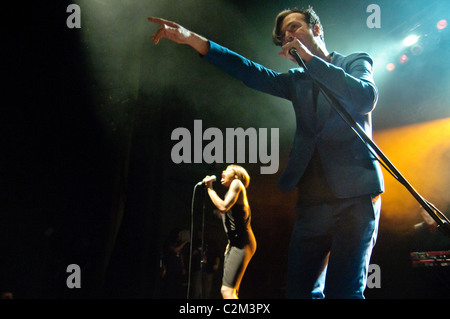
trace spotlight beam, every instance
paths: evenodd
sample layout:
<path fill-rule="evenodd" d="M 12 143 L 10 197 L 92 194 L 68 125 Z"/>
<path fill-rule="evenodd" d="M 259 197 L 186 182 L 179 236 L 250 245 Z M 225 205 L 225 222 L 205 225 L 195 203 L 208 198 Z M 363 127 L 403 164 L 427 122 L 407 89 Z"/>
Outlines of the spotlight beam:
<path fill-rule="evenodd" d="M 413 35 L 411 35 L 407 37 L 403 40 L 403 45 L 407 47 L 411 46 L 417 43 L 419 39 L 419 36 Z"/>

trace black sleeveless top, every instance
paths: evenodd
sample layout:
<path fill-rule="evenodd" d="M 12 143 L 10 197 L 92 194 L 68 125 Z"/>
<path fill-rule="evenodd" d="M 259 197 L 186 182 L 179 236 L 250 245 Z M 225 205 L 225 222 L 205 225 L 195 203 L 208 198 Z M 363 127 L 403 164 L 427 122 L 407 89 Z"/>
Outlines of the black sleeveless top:
<path fill-rule="evenodd" d="M 222 219 L 224 227 L 228 237 L 229 242 L 231 246 L 235 246 L 241 248 L 250 243 L 248 231 L 247 226 L 250 220 L 250 214 L 246 219 L 245 217 L 246 213 L 245 209 L 245 205 L 239 204 L 235 204 L 232 208 L 222 215 Z"/>

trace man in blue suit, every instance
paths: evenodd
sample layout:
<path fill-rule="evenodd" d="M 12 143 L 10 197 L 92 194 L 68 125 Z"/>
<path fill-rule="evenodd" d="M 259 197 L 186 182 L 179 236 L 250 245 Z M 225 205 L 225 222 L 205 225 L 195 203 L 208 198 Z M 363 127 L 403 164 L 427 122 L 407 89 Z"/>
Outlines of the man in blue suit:
<path fill-rule="evenodd" d="M 329 53 L 325 45 L 322 25 L 316 12 L 311 7 L 303 9 L 290 9 L 279 13 L 276 19 L 273 34 L 274 43 L 282 47 L 281 57 L 297 62 L 289 53 L 294 47 L 307 67 L 308 73 L 302 68 L 294 68 L 285 73 L 276 72 L 246 58 L 173 22 L 158 18 L 148 18 L 152 22 L 159 23 L 162 27 L 151 37 L 156 45 L 163 38 L 189 45 L 199 52 L 205 60 L 224 70 L 251 88 L 292 101 L 296 116 L 297 127 L 289 161 L 279 180 L 279 187 L 287 192 L 297 188 L 298 200 L 295 209 L 297 220 L 292 233 L 289 253 L 286 294 L 286 298 L 363 298 L 370 258 L 377 234 L 381 202 L 380 195 L 384 190 L 383 177 L 379 164 L 352 129 L 343 121 L 318 88 L 319 85 L 329 92 L 346 110 L 370 138 L 372 133 L 371 113 L 376 105 L 378 94 L 373 78 L 372 60 L 368 54 L 360 52 L 344 56 L 336 52 Z"/>

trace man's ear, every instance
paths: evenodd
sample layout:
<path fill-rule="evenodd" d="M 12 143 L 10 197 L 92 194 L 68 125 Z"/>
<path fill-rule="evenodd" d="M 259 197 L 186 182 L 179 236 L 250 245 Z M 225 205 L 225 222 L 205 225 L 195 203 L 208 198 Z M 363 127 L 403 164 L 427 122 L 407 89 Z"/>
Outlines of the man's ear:
<path fill-rule="evenodd" d="M 319 36 L 322 32 L 320 31 L 322 31 L 319 25 L 317 24 L 313 26 L 313 35 L 315 36 Z"/>

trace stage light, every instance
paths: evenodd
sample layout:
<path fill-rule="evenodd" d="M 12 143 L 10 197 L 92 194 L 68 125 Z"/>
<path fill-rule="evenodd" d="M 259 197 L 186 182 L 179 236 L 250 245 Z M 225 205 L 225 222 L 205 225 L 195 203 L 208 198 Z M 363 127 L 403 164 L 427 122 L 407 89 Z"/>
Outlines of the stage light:
<path fill-rule="evenodd" d="M 413 45 L 418 42 L 419 38 L 419 37 L 415 35 L 411 35 L 407 37 L 403 40 L 403 45 L 405 46 L 409 46 Z"/>
<path fill-rule="evenodd" d="M 450 185 L 450 172 L 448 165 L 450 150 L 450 118 L 446 118 L 429 122 L 413 124 L 406 126 L 377 131 L 374 134 L 374 140 L 396 167 L 423 196 L 429 200 L 439 208 L 450 207 L 450 199 L 448 192 Z M 416 201 L 399 182 L 388 174 L 385 174 L 385 187 L 387 191 L 383 195 L 383 210 L 384 216 L 393 221 L 397 230 L 409 223 L 414 224 L 417 215 L 411 213 L 419 206 Z"/>
<path fill-rule="evenodd" d="M 400 58 L 400 63 L 402 63 L 402 64 L 407 62 L 408 60 L 408 56 L 406 55 L 402 55 Z"/>
<path fill-rule="evenodd" d="M 386 67 L 387 71 L 393 71 L 395 68 L 395 64 L 391 63 L 388 63 Z"/>
<path fill-rule="evenodd" d="M 436 27 L 438 28 L 436 29 L 442 30 L 446 28 L 447 26 L 447 22 L 444 18 L 443 20 L 441 20 L 437 23 Z"/>

